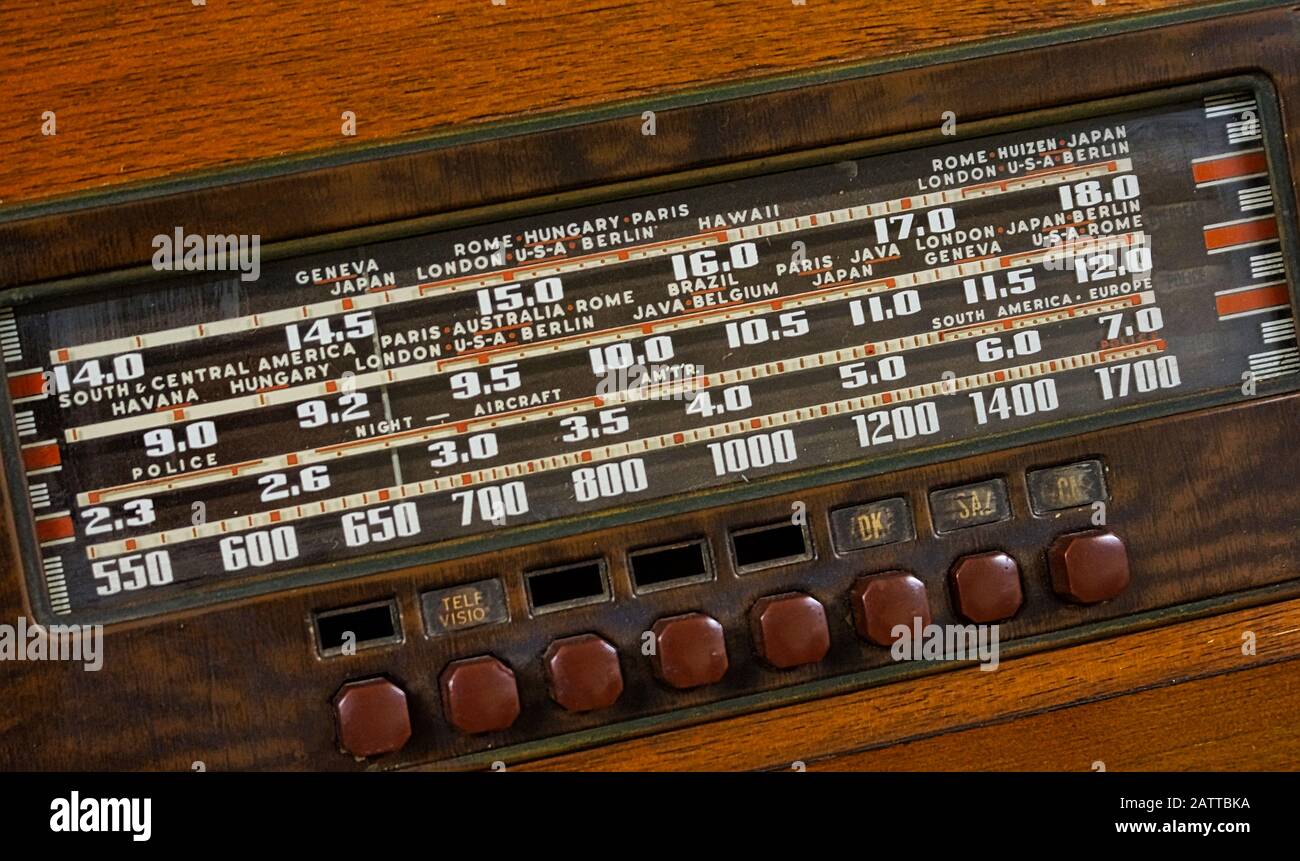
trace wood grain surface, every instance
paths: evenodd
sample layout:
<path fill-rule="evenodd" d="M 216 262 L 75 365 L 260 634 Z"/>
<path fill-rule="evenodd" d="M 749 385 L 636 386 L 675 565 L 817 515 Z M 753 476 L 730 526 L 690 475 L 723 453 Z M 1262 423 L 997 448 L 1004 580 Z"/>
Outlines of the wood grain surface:
<path fill-rule="evenodd" d="M 928 771 L 986 770 L 1048 771 L 1237 770 L 1292 770 L 1300 759 L 1300 736 L 1295 723 L 1297 662 L 1291 660 L 1245 672 L 1178 684 L 893 746 L 819 760 L 810 767 L 817 770 Z"/>
<path fill-rule="evenodd" d="M 0 71 L 6 120 L 0 128 L 0 205 L 267 158 L 454 130 L 491 120 L 537 116 L 726 82 L 900 55 L 1191 4 L 1172 0 L 1037 0 L 1029 3 L 981 0 L 949 5 L 925 0 L 563 0 L 437 0 L 346 0 L 290 3 L 163 0 L 117 3 L 106 0 L 8 0 L 0 5 Z M 342 135 L 342 112 L 356 114 L 356 136 Z M 41 134 L 45 111 L 55 112 L 57 135 Z"/>

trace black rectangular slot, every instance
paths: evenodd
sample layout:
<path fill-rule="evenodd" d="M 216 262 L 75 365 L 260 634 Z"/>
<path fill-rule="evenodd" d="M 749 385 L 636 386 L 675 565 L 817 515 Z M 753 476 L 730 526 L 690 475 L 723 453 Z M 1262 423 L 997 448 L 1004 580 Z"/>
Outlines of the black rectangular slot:
<path fill-rule="evenodd" d="M 536 615 L 606 601 L 611 597 L 603 561 L 586 563 L 524 574 L 530 607 Z"/>
<path fill-rule="evenodd" d="M 630 575 L 634 589 L 638 594 L 713 579 L 706 546 L 702 540 L 677 545 L 636 552 L 630 555 Z"/>
<path fill-rule="evenodd" d="M 812 557 L 805 531 L 802 526 L 787 521 L 735 532 L 731 536 L 736 570 L 742 573 L 808 559 Z"/>
<path fill-rule="evenodd" d="M 390 599 L 365 605 L 315 613 L 315 627 L 318 647 L 322 656 L 330 656 L 351 653 L 344 650 L 349 643 L 357 650 L 401 642 L 402 637 L 396 601 Z"/>

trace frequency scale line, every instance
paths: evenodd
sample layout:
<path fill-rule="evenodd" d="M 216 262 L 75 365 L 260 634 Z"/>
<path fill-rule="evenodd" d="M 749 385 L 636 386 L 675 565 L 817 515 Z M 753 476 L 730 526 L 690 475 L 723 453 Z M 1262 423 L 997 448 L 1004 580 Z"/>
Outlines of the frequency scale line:
<path fill-rule="evenodd" d="M 729 437 L 754 430 L 793 425 L 820 418 L 898 404 L 929 397 L 982 388 L 1004 382 L 1030 379 L 1061 371 L 1072 370 L 1117 360 L 1163 352 L 1167 346 L 1162 338 L 1083 353 L 800 408 L 567 453 L 327 499 L 313 503 L 257 513 L 92 545 L 86 548 L 87 558 L 94 560 L 130 552 L 160 548 L 265 526 L 272 526 L 389 501 L 425 496 L 444 491 L 489 483 L 651 451 Z"/>
<path fill-rule="evenodd" d="M 1082 165 L 1051 168 L 1017 177 L 761 223 L 703 232 L 685 237 L 630 246 L 622 249 L 552 261 L 539 261 L 494 272 L 461 276 L 288 308 L 50 350 L 51 363 L 60 364 L 280 326 L 333 315 L 415 301 L 437 295 L 476 290 L 520 280 L 538 278 L 644 260 L 756 238 L 766 238 L 819 227 L 834 226 L 919 209 L 1131 171 L 1131 159 L 1123 158 Z"/>
<path fill-rule="evenodd" d="M 870 357 L 900 353 L 979 336 L 1038 327 L 1059 321 L 1152 304 L 1156 299 L 1150 290 L 1120 298 L 1100 300 L 996 320 L 789 358 L 593 396 L 577 398 L 542 407 L 532 407 L 476 418 L 438 424 L 263 458 L 83 492 L 76 497 L 81 507 L 256 475 L 461 436 L 466 434 L 581 413 L 622 404 L 674 398 L 678 394 L 828 366 L 834 366 Z"/>
<path fill-rule="evenodd" d="M 554 354 L 658 333 L 718 324 L 778 310 L 817 305 L 915 286 L 920 286 L 1027 265 L 1070 254 L 1144 244 L 1145 233 L 1138 231 L 1110 237 L 1087 237 L 1035 251 L 1009 254 L 894 276 L 828 287 L 779 299 L 767 299 L 717 310 L 696 311 L 656 321 L 611 328 L 590 334 L 478 354 L 461 359 L 476 366 L 536 355 Z M 346 385 L 338 379 L 287 387 L 205 403 L 181 406 L 64 429 L 64 440 L 73 443 L 296 402 L 307 399 L 444 375 L 459 365 L 446 365 L 447 360 L 440 359 L 349 376 Z"/>

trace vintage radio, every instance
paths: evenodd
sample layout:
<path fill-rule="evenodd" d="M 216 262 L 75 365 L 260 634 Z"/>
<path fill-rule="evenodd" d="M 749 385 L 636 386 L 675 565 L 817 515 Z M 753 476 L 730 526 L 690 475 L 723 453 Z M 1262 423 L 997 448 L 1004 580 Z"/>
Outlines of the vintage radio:
<path fill-rule="evenodd" d="M 48 626 L 105 626 L 102 670 L 56 661 L 7 662 L 6 767 L 342 769 L 583 767 L 786 768 L 797 761 L 872 768 L 858 750 L 1161 684 L 1166 676 L 1129 673 L 1109 687 L 1078 682 L 1122 650 L 1171 648 L 1161 631 L 1218 637 L 1233 658 L 1186 654 L 1163 669 L 1172 679 L 1247 667 L 1239 633 L 1296 618 L 1300 359 L 1295 326 L 1298 15 L 1287 5 L 1205 7 L 673 97 L 451 137 L 418 140 L 12 209 L 0 225 L 4 390 L 4 615 Z M 1032 666 L 1071 677 L 1072 694 L 1056 701 Z M 1262 644 L 1261 667 L 1298 652 L 1293 636 Z M 946 698 L 1005 700 L 996 710 L 941 710 Z"/>

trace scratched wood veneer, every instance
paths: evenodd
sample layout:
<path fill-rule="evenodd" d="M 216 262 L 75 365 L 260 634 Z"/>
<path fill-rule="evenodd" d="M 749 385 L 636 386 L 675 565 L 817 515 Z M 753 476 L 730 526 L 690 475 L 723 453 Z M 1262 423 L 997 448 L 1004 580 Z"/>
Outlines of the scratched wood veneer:
<path fill-rule="evenodd" d="M 953 5 L 920 0 L 710 0 L 563 0 L 436 0 L 226 3 L 153 0 L 124 4 L 100 0 L 8 0 L 0 6 L 0 70 L 6 119 L 0 126 L 0 205 L 249 161 L 368 144 L 416 134 L 457 131 L 485 121 L 537 116 L 828 65 L 906 56 L 917 52 L 1190 5 L 1186 0 L 1035 0 L 1031 3 L 979 0 Z M 41 135 L 42 114 L 56 113 L 57 136 Z M 343 111 L 356 115 L 356 137 L 341 135 Z"/>
<path fill-rule="evenodd" d="M 855 4 L 580 2 L 544 10 L 513 0 L 504 8 L 400 4 L 384 15 L 352 6 L 201 8 L 159 3 L 108 12 L 96 4 L 62 4 L 57 14 L 23 0 L 0 10 L 0 76 L 19 95 L 11 114 L 31 119 L 0 129 L 8 157 L 0 168 L 2 203 L 39 203 L 69 193 L 218 167 L 249 159 L 339 150 L 339 111 L 358 113 L 357 145 L 695 88 L 718 82 L 874 59 L 1179 5 L 1161 2 L 979 2 L 948 8 L 915 1 Z M 1128 767 L 1280 767 L 1300 763 L 1300 738 L 1280 716 L 1300 704 L 1295 676 L 1300 601 L 1257 594 L 1259 604 L 1125 635 L 1018 657 L 993 674 L 963 669 L 740 715 L 532 762 L 537 768 L 785 768 L 796 758 L 815 768 L 979 767 L 985 745 L 988 767 L 1088 768 L 1094 759 Z M 921 128 L 948 99 L 978 117 L 1043 106 L 1053 80 L 1085 99 L 1124 93 L 1134 79 L 1173 84 L 1257 67 L 1260 57 L 1295 46 L 1295 11 L 1283 8 L 1243 14 L 1251 38 L 1224 45 L 1214 22 L 1099 41 L 1097 57 L 1126 44 L 1127 60 L 1115 66 L 1068 64 L 1059 45 L 971 62 L 961 89 L 939 66 L 899 71 L 884 88 L 839 83 L 817 92 L 771 95 L 766 112 L 689 105 L 668 110 L 659 149 L 628 155 L 617 121 L 589 130 L 550 128 L 529 137 L 465 143 L 433 157 L 396 156 L 368 165 L 319 167 L 211 196 L 183 191 L 119 208 L 0 224 L 0 249 L 26 249 L 21 260 L 0 261 L 0 286 L 134 264 L 158 223 L 265 233 L 269 242 L 459 209 Z M 323 662 L 311 653 L 305 622 L 312 609 L 398 595 L 413 639 L 418 590 L 467 578 L 455 565 L 409 569 L 116 626 L 109 633 L 110 664 L 101 676 L 47 666 L 0 667 L 11 708 L 0 710 L 0 768 L 186 768 L 196 759 L 221 768 L 357 768 L 334 748 L 328 696 L 346 679 L 391 672 L 413 690 L 417 733 L 439 733 L 435 678 L 444 658 L 425 642 L 368 652 L 349 663 Z M 1221 589 L 1277 583 L 1295 575 L 1294 525 L 1229 474 L 1156 493 L 1141 520 L 1147 554 L 1166 538 L 1168 564 Z M 1173 436 L 1151 458 L 1174 477 L 1213 461 L 1212 444 L 1269 440 L 1254 456 L 1265 487 L 1294 513 L 1294 460 L 1275 427 L 1252 427 L 1252 415 L 1295 421 L 1295 397 L 1204 424 L 1202 443 Z M 11 619 L 25 607 L 8 497 L 0 540 L 0 612 Z M 1269 526 L 1210 534 L 1196 493 L 1227 488 L 1234 525 L 1253 515 Z M 1249 734 L 1212 733 L 1176 719 L 1181 709 L 1203 709 L 1208 721 L 1245 713 L 1254 703 L 1265 718 Z M 956 478 L 1009 467 L 989 455 L 935 470 Z M 1030 92 L 996 87 L 1014 60 L 1044 85 Z M 1130 737 L 1101 731 L 1106 720 L 1144 715 Z M 57 104 L 59 136 L 39 138 L 39 113 Z M 602 536 L 577 536 L 562 549 L 579 557 L 601 546 Z M 1196 589 L 1171 577 L 1163 587 L 1170 606 Z M 81 35 L 46 47 L 43 26 Z M 1257 633 L 1258 655 L 1241 655 L 1241 631 Z M 645 49 L 667 27 L 676 34 L 670 49 Z M 1285 111 L 1294 163 L 1296 114 Z M 514 569 L 529 565 L 530 550 L 508 557 Z M 1252 761 L 1242 746 L 1265 747 L 1268 754 Z M 295 205 L 258 207 L 258 196 Z"/>

